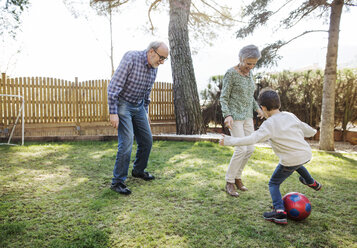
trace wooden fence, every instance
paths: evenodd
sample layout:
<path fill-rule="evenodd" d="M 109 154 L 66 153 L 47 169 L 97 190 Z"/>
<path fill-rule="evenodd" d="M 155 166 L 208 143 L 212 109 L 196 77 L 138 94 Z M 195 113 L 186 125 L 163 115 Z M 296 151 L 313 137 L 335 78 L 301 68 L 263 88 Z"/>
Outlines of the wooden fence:
<path fill-rule="evenodd" d="M 31 77 L 9 78 L 3 72 L 0 81 L 0 94 L 15 95 L 19 95 L 23 96 L 25 101 L 24 110 L 24 120 L 25 124 L 57 123 L 74 123 L 78 125 L 81 123 L 102 122 L 108 122 L 109 118 L 107 98 L 107 87 L 110 80 L 93 80 L 78 82 L 78 77 L 73 81 L 59 79 L 39 77 Z M 165 122 L 175 121 L 173 99 L 172 84 L 167 83 L 155 82 L 151 95 L 151 102 L 149 111 L 151 121 Z M 21 99 L 7 96 L 0 96 L 0 127 L 5 128 L 13 125 L 20 110 L 21 104 Z M 21 118 L 18 122 L 21 123 Z"/>

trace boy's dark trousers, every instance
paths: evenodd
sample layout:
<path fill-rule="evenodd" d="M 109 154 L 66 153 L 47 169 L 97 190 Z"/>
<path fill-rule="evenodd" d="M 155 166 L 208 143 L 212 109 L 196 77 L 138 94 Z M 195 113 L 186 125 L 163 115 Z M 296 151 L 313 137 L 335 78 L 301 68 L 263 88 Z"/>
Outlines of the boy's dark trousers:
<path fill-rule="evenodd" d="M 273 204 L 274 209 L 276 210 L 280 209 L 284 210 L 284 205 L 280 191 L 280 184 L 287 178 L 295 171 L 297 171 L 304 180 L 309 184 L 313 184 L 314 180 L 311 176 L 307 169 L 303 166 L 306 163 L 299 165 L 290 167 L 286 166 L 284 166 L 279 163 L 276 168 L 270 179 L 269 184 L 269 189 L 271 196 Z"/>

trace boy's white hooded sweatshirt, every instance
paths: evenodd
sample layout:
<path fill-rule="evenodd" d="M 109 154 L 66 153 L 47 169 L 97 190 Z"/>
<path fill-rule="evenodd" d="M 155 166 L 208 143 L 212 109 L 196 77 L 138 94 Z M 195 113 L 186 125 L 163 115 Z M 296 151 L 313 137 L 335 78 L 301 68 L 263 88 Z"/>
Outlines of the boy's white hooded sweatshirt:
<path fill-rule="evenodd" d="M 280 159 L 279 163 L 285 166 L 294 166 L 306 163 L 311 160 L 312 156 L 310 145 L 305 141 L 304 137 L 311 137 L 316 134 L 316 130 L 300 120 L 292 113 L 283 111 L 273 115 L 263 122 L 259 129 L 248 136 L 240 138 L 228 136 L 225 136 L 224 141 L 224 145 L 236 145 L 243 146 L 250 145 L 268 140 L 275 153 Z"/>

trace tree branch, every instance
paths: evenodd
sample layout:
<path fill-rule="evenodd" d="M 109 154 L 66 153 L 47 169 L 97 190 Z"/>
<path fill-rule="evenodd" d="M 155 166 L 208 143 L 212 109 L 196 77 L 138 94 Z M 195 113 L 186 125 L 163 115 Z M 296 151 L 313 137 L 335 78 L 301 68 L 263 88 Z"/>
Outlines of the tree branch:
<path fill-rule="evenodd" d="M 293 1 L 294 0 L 288 0 L 288 1 L 275 11 L 274 11 L 272 15 L 276 14 L 277 13 L 282 9 L 289 3 Z"/>
<path fill-rule="evenodd" d="M 287 44 L 300 37 L 305 35 L 309 33 L 318 32 L 327 32 L 328 34 L 328 30 L 309 30 L 307 31 L 306 31 L 297 36 L 293 37 L 293 38 L 286 42 L 284 42 L 284 44 L 282 46 Z"/>
<path fill-rule="evenodd" d="M 223 17 L 229 20 L 236 22 L 242 22 L 237 20 L 236 20 L 232 18 L 231 17 L 226 15 L 216 8 L 210 4 L 205 1 L 206 0 L 201 0 L 201 2 L 215 11 Z M 223 7 L 217 4 L 217 3 L 213 1 L 214 4 L 221 7 L 221 8 Z"/>
<path fill-rule="evenodd" d="M 260 60 L 259 60 L 257 64 L 257 68 L 266 67 L 270 67 L 274 65 L 276 65 L 277 61 L 282 57 L 278 54 L 278 50 L 282 47 L 288 44 L 298 38 L 309 33 L 316 32 L 329 32 L 326 30 L 310 30 L 304 32 L 299 35 L 294 37 L 291 39 L 287 41 L 283 41 L 279 40 L 274 43 L 270 44 L 267 45 L 261 52 L 262 56 Z"/>
<path fill-rule="evenodd" d="M 248 36 L 249 34 L 253 33 L 256 28 L 260 25 L 264 25 L 268 20 L 272 14 L 274 12 L 269 11 L 265 11 L 257 14 L 253 15 L 248 23 L 248 26 L 241 28 L 236 32 L 236 37 L 239 38 L 244 38 Z"/>
<path fill-rule="evenodd" d="M 157 5 L 163 0 L 155 0 L 150 6 L 148 12 L 148 16 L 151 27 L 150 29 L 153 35 L 154 27 L 151 17 L 151 12 L 154 7 L 156 7 L 156 5 Z"/>
<path fill-rule="evenodd" d="M 286 28 L 290 28 L 294 26 L 299 23 L 302 19 L 320 7 L 324 7 L 328 6 L 328 4 L 326 0 L 311 0 L 305 2 L 297 9 L 289 13 L 288 17 L 281 21 L 281 23 L 285 25 Z M 293 23 L 291 22 L 296 21 Z"/>
<path fill-rule="evenodd" d="M 131 0 L 122 0 L 124 1 L 118 0 L 92 0 L 90 1 L 95 3 L 102 2 L 106 2 L 111 3 L 112 8 L 115 8 L 120 6 L 130 1 Z"/>

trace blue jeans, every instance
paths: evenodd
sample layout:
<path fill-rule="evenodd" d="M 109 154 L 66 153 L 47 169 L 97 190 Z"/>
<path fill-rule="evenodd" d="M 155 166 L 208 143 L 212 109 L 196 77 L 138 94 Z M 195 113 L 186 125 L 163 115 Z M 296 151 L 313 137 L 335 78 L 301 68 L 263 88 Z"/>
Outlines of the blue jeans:
<path fill-rule="evenodd" d="M 301 177 L 303 177 L 308 184 L 313 184 L 314 180 L 311 176 L 307 170 L 303 165 L 304 164 L 291 167 L 284 166 L 279 163 L 271 177 L 269 183 L 269 189 L 273 203 L 274 209 L 281 209 L 285 210 L 284 205 L 280 191 L 280 184 L 287 178 L 295 171 L 299 173 Z"/>
<path fill-rule="evenodd" d="M 125 181 L 127 177 L 134 138 L 134 135 L 137 143 L 137 149 L 136 156 L 133 167 L 133 170 L 138 173 L 144 172 L 147 165 L 152 146 L 152 135 L 146 111 L 144 107 L 144 101 L 136 105 L 120 99 L 117 107 L 117 111 L 119 119 L 118 136 L 118 149 L 113 172 L 112 184 Z"/>

